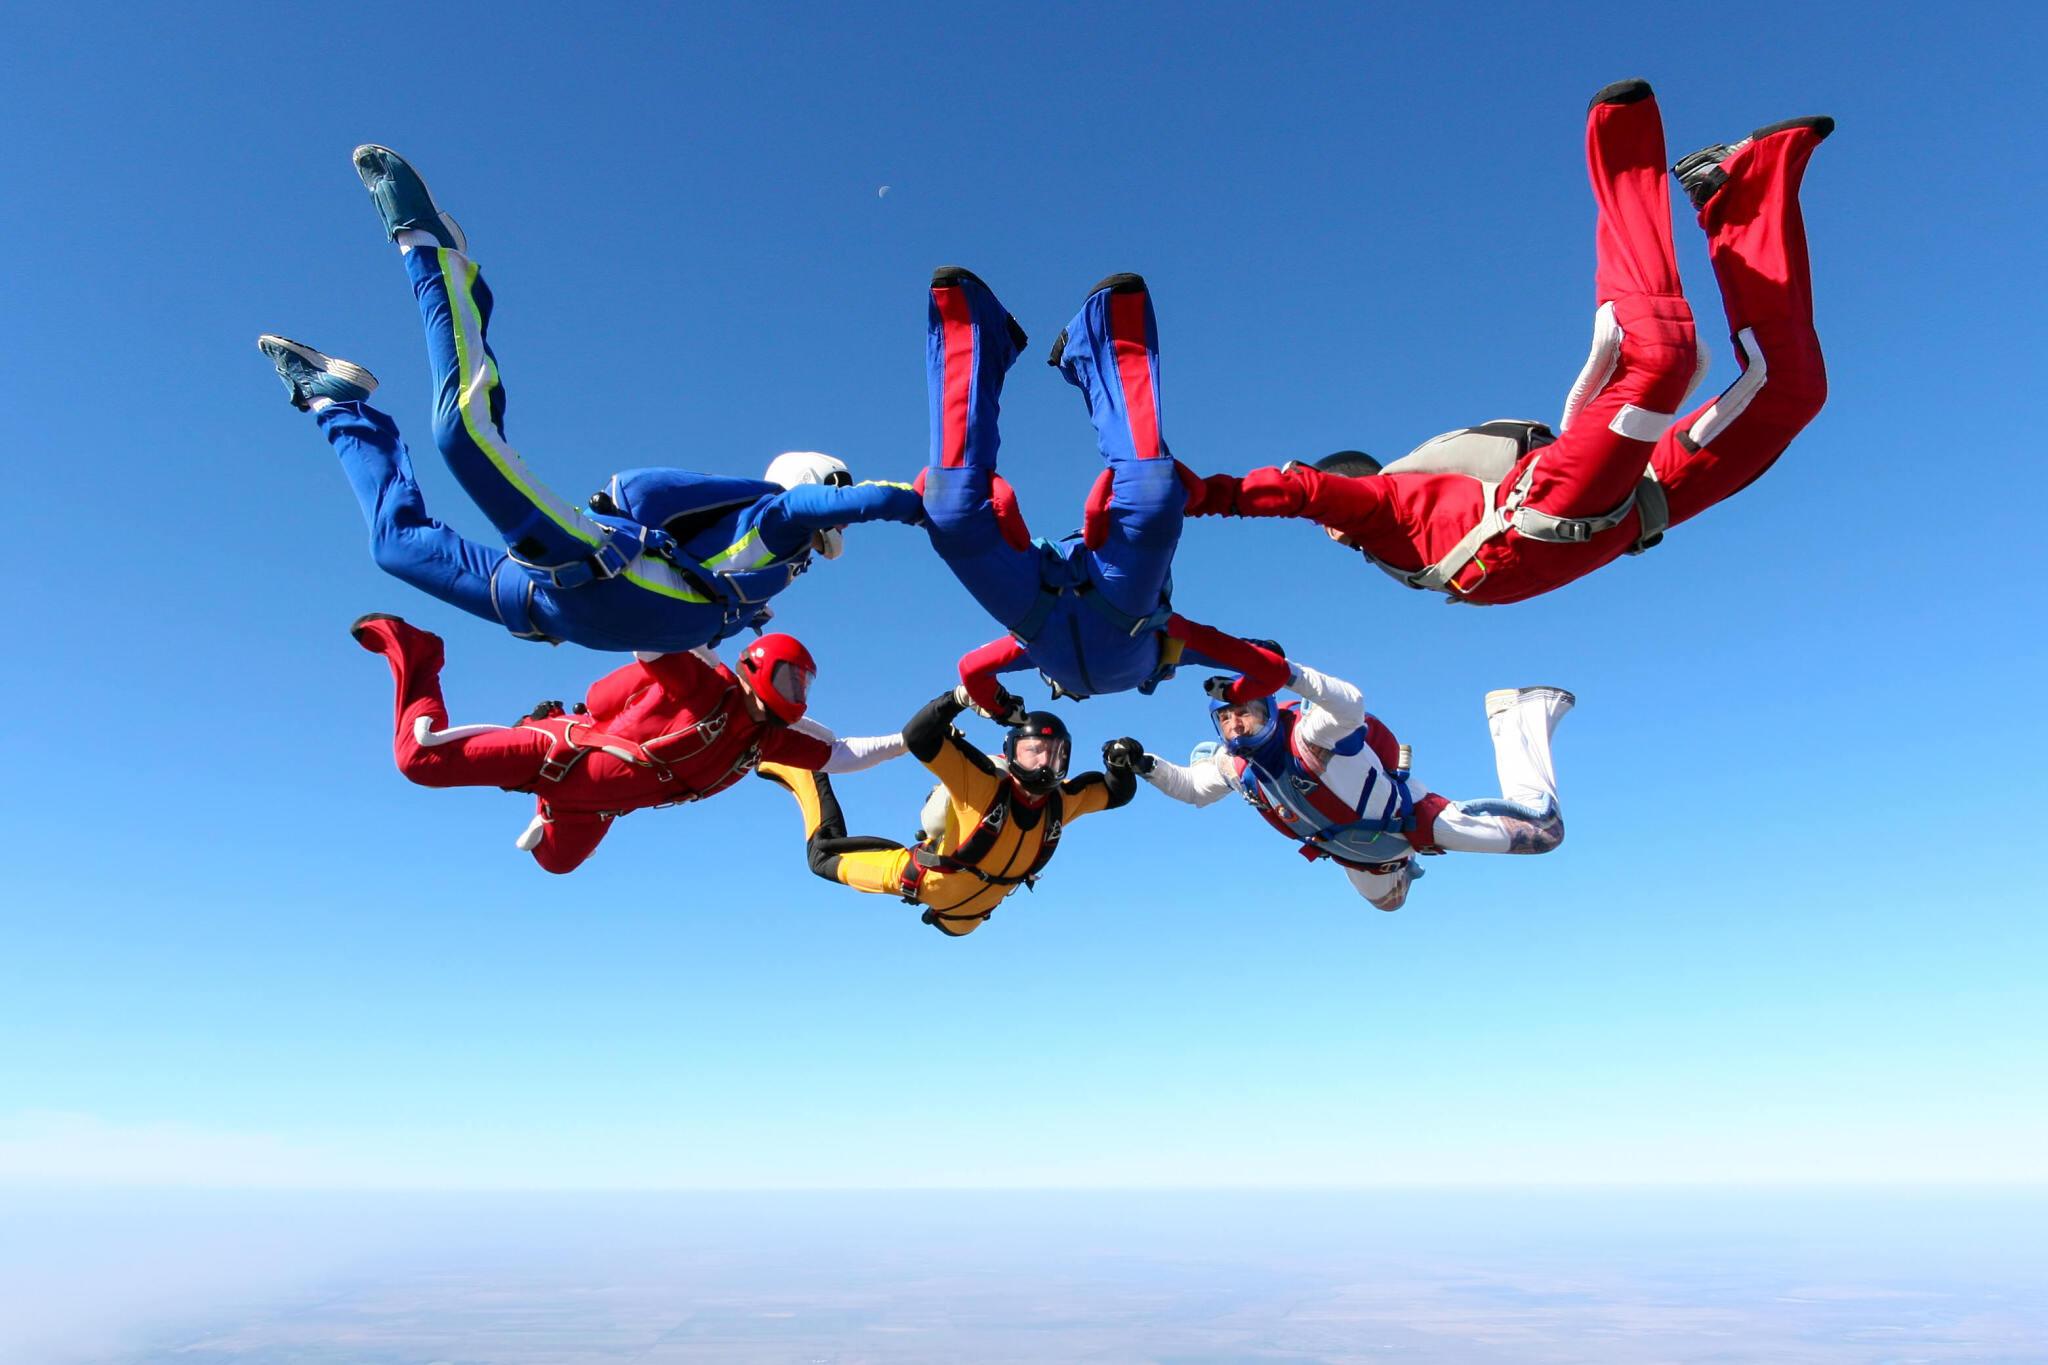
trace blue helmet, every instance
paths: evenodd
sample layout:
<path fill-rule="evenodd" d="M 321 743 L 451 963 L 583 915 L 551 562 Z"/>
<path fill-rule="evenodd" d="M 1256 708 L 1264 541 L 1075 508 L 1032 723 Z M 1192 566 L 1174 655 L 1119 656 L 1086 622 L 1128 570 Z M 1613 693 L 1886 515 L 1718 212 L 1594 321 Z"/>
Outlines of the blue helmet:
<path fill-rule="evenodd" d="M 1222 737 L 1221 716 L 1223 711 L 1237 705 L 1258 709 L 1262 714 L 1262 722 L 1256 730 L 1238 738 L 1221 738 L 1222 747 L 1234 756 L 1245 758 L 1270 771 L 1274 770 L 1284 744 L 1279 718 L 1280 714 L 1276 696 L 1268 695 L 1242 703 L 1233 703 L 1219 699 L 1211 699 L 1210 711 L 1212 723 Z"/>

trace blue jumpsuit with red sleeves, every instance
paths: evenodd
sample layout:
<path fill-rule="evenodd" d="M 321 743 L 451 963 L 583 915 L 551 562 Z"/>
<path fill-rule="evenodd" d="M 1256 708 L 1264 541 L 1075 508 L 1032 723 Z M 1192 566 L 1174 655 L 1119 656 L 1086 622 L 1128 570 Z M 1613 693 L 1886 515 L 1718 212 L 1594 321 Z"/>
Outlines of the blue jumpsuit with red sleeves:
<path fill-rule="evenodd" d="M 1008 485 L 997 473 L 999 399 L 1024 337 L 988 286 L 963 272 L 935 283 L 930 292 L 927 353 L 932 441 L 931 460 L 920 479 L 932 544 L 970 594 L 1011 634 L 963 660 L 962 671 L 979 704 L 989 703 L 995 673 L 1034 667 L 1062 694 L 1078 697 L 1136 689 L 1147 693 L 1174 670 L 1173 659 L 1241 670 L 1260 666 L 1238 641 L 1172 615 L 1170 574 L 1190 487 L 1160 434 L 1158 332 L 1149 294 L 1135 276 L 1118 277 L 1093 292 L 1066 328 L 1055 361 L 1065 379 L 1084 393 L 1106 468 L 1091 497 L 1083 535 L 1059 544 L 1029 540 Z M 1185 654 L 1164 651 L 1169 636 L 1187 647 Z"/>
<path fill-rule="evenodd" d="M 339 458 L 371 529 L 372 552 L 381 568 L 447 602 L 532 639 L 571 642 L 602 650 L 681 651 L 718 642 L 765 618 L 765 603 L 809 567 L 813 532 L 873 520 L 922 521 L 922 502 L 907 485 L 781 486 L 672 469 L 642 469 L 615 476 L 610 489 L 619 515 L 594 515 L 563 501 L 536 478 L 504 436 L 505 392 L 486 335 L 494 301 L 474 262 L 451 249 L 420 247 L 403 256 L 424 321 L 436 393 L 434 430 L 437 444 L 464 490 L 496 527 L 510 553 L 467 540 L 427 514 L 405 446 L 391 418 L 362 402 L 331 404 L 317 418 Z"/>

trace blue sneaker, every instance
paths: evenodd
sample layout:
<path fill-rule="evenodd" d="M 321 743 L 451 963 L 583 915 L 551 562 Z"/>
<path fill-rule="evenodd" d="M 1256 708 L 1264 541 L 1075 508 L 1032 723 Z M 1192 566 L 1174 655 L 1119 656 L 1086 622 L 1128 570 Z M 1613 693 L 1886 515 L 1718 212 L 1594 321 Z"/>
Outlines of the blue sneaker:
<path fill-rule="evenodd" d="M 373 198 L 389 237 L 395 238 L 401 230 L 422 230 L 434 236 L 441 246 L 466 253 L 466 237 L 453 218 L 440 210 L 419 173 L 395 151 L 377 144 L 364 144 L 356 148 L 352 156 L 356 171 Z"/>
<path fill-rule="evenodd" d="M 378 386 L 377 378 L 364 368 L 326 355 L 304 344 L 274 334 L 264 334 L 258 338 L 259 350 L 272 360 L 295 408 L 308 410 L 313 399 L 323 398 L 338 402 L 366 400 Z"/>

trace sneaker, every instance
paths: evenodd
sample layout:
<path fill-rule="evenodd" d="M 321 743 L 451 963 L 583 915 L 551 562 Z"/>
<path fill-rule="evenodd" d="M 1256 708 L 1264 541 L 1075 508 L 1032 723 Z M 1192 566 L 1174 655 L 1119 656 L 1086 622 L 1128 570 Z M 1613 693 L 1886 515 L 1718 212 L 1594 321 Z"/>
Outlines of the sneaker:
<path fill-rule="evenodd" d="M 1568 710 L 1576 704 L 1575 695 L 1565 689 L 1553 686 L 1534 686 L 1521 688 L 1501 689 L 1490 691 L 1484 697 L 1485 714 L 1489 719 L 1506 711 L 1527 700 L 1540 699 L 1561 699 L 1563 709 Z"/>
<path fill-rule="evenodd" d="M 330 357 L 304 344 L 273 334 L 264 334 L 258 338 L 259 350 L 272 360 L 295 408 L 308 411 L 314 398 L 323 398 L 339 402 L 366 400 L 378 386 L 378 379 L 367 370 L 350 362 Z"/>
<path fill-rule="evenodd" d="M 356 171 L 373 198 L 388 235 L 393 238 L 402 230 L 419 230 L 433 235 L 441 246 L 466 253 L 466 237 L 453 218 L 440 210 L 422 178 L 412 166 L 391 149 L 373 143 L 356 147 L 353 158 Z"/>

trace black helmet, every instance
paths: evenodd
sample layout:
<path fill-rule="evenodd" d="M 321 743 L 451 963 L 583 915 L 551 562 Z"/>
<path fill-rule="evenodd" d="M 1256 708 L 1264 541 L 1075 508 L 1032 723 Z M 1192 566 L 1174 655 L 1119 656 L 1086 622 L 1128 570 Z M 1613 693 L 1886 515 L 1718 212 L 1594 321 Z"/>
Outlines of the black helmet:
<path fill-rule="evenodd" d="M 1315 461 L 1313 465 L 1318 471 L 1349 477 L 1364 477 L 1380 473 L 1382 469 L 1380 462 L 1365 452 L 1353 450 L 1347 450 L 1331 454 Z"/>
<path fill-rule="evenodd" d="M 1062 720 L 1052 712 L 1034 711 L 1026 714 L 1021 722 L 1007 730 L 1002 753 L 1009 764 L 1012 777 L 1027 790 L 1034 792 L 1050 791 L 1066 776 L 1071 748 L 1070 732 Z M 1028 770 L 1018 768 L 1015 763 L 1018 743 L 1027 737 L 1048 740 L 1053 748 L 1052 761 L 1043 768 Z"/>

